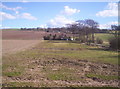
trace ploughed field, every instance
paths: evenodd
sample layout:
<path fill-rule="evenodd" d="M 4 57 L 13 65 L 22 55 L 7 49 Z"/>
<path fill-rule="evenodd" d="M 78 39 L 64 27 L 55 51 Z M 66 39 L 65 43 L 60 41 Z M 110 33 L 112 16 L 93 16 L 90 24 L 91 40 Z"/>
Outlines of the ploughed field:
<path fill-rule="evenodd" d="M 24 31 L 18 30 L 14 30 L 6 29 L 8 30 L 4 29 L 6 30 L 2 30 L 2 39 L 5 40 L 41 40 L 42 38 L 45 34 L 45 32 L 43 31 Z"/>
<path fill-rule="evenodd" d="M 40 40 L 2 40 L 2 54 L 5 55 L 11 53 L 15 53 L 19 51 L 24 51 L 22 50 L 28 49 L 34 46 L 40 42 Z"/>
<path fill-rule="evenodd" d="M 2 30 L 2 53 L 3 55 L 7 53 L 7 54 L 12 53 L 13 53 L 23 50 L 30 48 L 40 42 L 45 34 L 45 32 L 41 31 L 24 31 L 16 30 L 9 29 L 5 30 Z"/>
<path fill-rule="evenodd" d="M 88 46 L 84 44 L 76 43 L 74 43 L 70 41 L 43 41 L 30 48 L 23 51 L 12 54 L 3 55 L 3 67 L 2 65 L 3 71 L 3 86 L 6 87 L 51 87 L 72 86 L 101 86 L 107 86 L 118 87 L 118 58 L 117 60 L 118 53 L 114 51 L 106 50 L 97 46 Z"/>
<path fill-rule="evenodd" d="M 23 31 L 19 30 L 15 29 L 17 30 L 13 29 L 6 29 L 2 30 L 2 52 L 3 56 L 5 54 L 13 53 L 23 50 L 30 48 L 33 46 L 34 46 L 42 41 L 43 41 L 43 36 L 47 35 L 48 34 L 54 34 L 52 33 L 48 33 L 44 31 L 29 31 L 25 30 Z M 56 34 L 62 34 L 60 33 L 53 33 Z"/>

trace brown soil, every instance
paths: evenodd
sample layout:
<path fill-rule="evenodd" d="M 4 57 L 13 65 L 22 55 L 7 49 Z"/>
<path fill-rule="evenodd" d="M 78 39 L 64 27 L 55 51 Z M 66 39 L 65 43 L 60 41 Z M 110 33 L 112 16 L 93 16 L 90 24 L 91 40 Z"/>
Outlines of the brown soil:
<path fill-rule="evenodd" d="M 27 31 L 13 30 L 8 29 L 10 30 L 4 30 L 6 29 L 2 30 L 2 53 L 3 55 L 7 53 L 12 53 L 23 50 L 27 49 L 31 47 L 40 42 L 41 42 L 41 41 L 43 37 L 46 33 L 43 31 Z"/>
<path fill-rule="evenodd" d="M 40 42 L 42 41 L 40 40 L 2 40 L 2 51 L 3 55 L 7 53 L 12 53 L 23 50 L 27 49 L 34 46 Z"/>
<path fill-rule="evenodd" d="M 26 31 L 14 30 L 16 31 L 12 30 L 3 30 L 2 33 L 2 39 L 13 40 L 38 40 L 42 39 L 42 38 L 46 33 L 43 31 Z"/>
<path fill-rule="evenodd" d="M 4 80 L 2 81 L 12 82 L 25 83 L 23 82 L 29 83 L 33 83 L 33 85 L 29 85 L 27 86 L 37 87 L 41 87 L 42 85 L 42 83 L 49 87 L 54 87 L 71 86 L 87 86 L 91 87 L 92 86 L 96 87 L 107 86 L 118 87 L 118 80 L 103 80 L 96 77 L 87 77 L 84 75 L 91 73 L 96 73 L 106 75 L 117 75 L 117 67 L 113 65 L 107 64 L 103 64 L 91 62 L 89 62 L 85 60 L 71 61 L 71 59 L 67 59 L 65 58 L 61 59 L 55 58 L 48 58 L 48 60 L 38 59 L 34 60 L 26 60 L 26 66 L 27 66 L 25 70 L 26 71 L 22 76 L 16 77 L 4 77 Z M 74 75 L 74 74 L 80 78 L 82 78 L 82 80 L 61 80 L 52 80 L 46 77 L 46 73 L 54 73 L 59 72 L 60 69 L 64 67 L 66 68 L 70 68 L 76 70 L 76 72 L 68 74 L 68 76 L 71 75 L 75 76 Z M 42 70 L 47 67 L 48 69 L 44 73 Z M 5 86 L 10 86 L 6 84 L 8 83 L 4 83 Z M 32 67 L 30 66 L 33 65 Z"/>

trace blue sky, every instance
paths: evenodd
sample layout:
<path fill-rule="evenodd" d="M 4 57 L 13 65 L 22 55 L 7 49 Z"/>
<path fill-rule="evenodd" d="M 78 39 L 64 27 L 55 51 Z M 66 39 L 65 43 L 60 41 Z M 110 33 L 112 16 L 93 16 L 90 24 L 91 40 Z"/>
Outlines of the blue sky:
<path fill-rule="evenodd" d="M 118 7 L 117 3 L 107 2 L 5 2 L 0 5 L 0 6 L 2 9 L 0 12 L 1 15 L 2 13 L 2 18 L 0 19 L 2 22 L 2 27 L 5 28 L 14 28 L 35 27 L 33 28 L 40 27 L 44 27 L 42 28 L 49 27 L 61 27 L 66 25 L 64 24 L 73 23 L 77 20 L 92 19 L 98 22 L 100 26 L 100 28 L 110 28 L 110 25 L 113 24 L 118 24 Z"/>

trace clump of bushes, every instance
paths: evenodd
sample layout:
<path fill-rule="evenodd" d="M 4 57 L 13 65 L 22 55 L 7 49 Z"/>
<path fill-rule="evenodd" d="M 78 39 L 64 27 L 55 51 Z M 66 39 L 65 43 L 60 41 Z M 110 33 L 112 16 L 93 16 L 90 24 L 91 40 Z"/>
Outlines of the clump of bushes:
<path fill-rule="evenodd" d="M 85 38 L 81 38 L 81 43 L 85 43 L 86 41 L 86 39 Z"/>
<path fill-rule="evenodd" d="M 50 36 L 44 36 L 44 38 L 43 36 L 44 40 L 49 40 L 50 38 Z"/>
<path fill-rule="evenodd" d="M 118 50 L 116 49 L 120 50 L 120 37 L 116 36 L 118 37 L 114 37 L 110 39 L 109 40 L 110 48 L 113 49 Z"/>
<path fill-rule="evenodd" d="M 45 41 L 46 40 L 71 40 L 71 37 L 69 37 L 63 34 L 57 36 L 56 34 L 54 35 L 50 34 L 48 35 L 43 37 Z"/>
<path fill-rule="evenodd" d="M 103 40 L 99 38 L 96 38 L 96 43 L 99 44 L 103 44 Z"/>
<path fill-rule="evenodd" d="M 78 42 L 85 43 L 86 41 L 86 39 L 84 38 L 75 38 L 75 41 L 80 41 Z"/>

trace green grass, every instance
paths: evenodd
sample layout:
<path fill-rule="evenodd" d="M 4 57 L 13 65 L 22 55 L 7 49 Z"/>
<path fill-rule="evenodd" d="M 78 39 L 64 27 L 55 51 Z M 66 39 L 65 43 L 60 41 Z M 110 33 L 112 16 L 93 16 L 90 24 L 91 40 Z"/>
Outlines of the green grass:
<path fill-rule="evenodd" d="M 25 89 L 30 89 L 26 87 L 30 87 L 33 86 L 34 83 L 26 82 L 10 82 L 6 84 L 10 86 L 8 87 L 13 87 L 11 88 L 16 87 L 22 86 L 20 87 L 25 87 Z M 2 87 L 7 87 L 5 85 Z"/>
<path fill-rule="evenodd" d="M 69 81 L 83 81 L 79 76 L 75 76 L 72 72 L 72 74 L 66 73 L 50 73 L 47 75 L 48 79 L 52 80 L 56 80 Z"/>
<path fill-rule="evenodd" d="M 20 57 L 21 56 L 17 56 L 17 54 L 10 54 L 12 55 L 3 56 L 2 59 L 3 57 L 2 62 L 2 72 L 3 70 L 2 75 L 3 76 L 13 77 L 16 76 L 14 77 L 22 75 L 24 73 L 25 69 L 25 65 L 21 65 L 21 64 L 25 64 L 23 60 L 21 62 Z"/>
<path fill-rule="evenodd" d="M 120 77 L 116 76 L 112 76 L 108 75 L 110 76 L 102 75 L 95 74 L 89 73 L 91 74 L 86 74 L 87 77 L 91 78 L 95 77 L 101 79 L 108 80 L 112 80 L 120 78 Z"/>
<path fill-rule="evenodd" d="M 46 77 L 50 80 L 61 80 L 66 81 L 64 80 L 71 81 L 80 81 L 84 80 L 80 78 L 80 76 L 75 74 L 77 71 L 74 69 L 70 69 L 67 67 L 62 67 L 64 66 L 61 67 L 57 70 L 51 70 L 54 69 L 53 66 L 45 66 L 42 70 L 42 72 L 44 72 Z"/>
<path fill-rule="evenodd" d="M 32 50 L 28 50 L 23 52 L 20 52 L 17 54 L 12 59 L 18 58 L 17 59 L 21 58 L 25 60 L 26 58 L 28 59 L 37 60 L 35 59 L 50 58 L 66 58 L 75 60 L 79 59 L 91 61 L 104 63 L 117 64 L 118 62 L 118 52 L 114 51 L 104 50 L 100 48 L 93 46 L 88 46 L 83 44 L 73 43 L 68 43 L 70 42 L 63 43 L 62 41 L 58 41 L 61 43 L 54 43 L 57 41 L 53 42 L 55 41 L 49 42 L 50 41 L 46 41 L 42 43 L 37 46 L 36 49 Z M 9 57 L 7 58 L 12 58 L 10 57 Z M 18 62 L 16 61 L 15 61 L 13 62 Z"/>
<path fill-rule="evenodd" d="M 3 71 L 3 75 L 6 76 L 11 77 L 20 76 L 21 74 L 21 72 L 17 72 L 15 71 L 13 72 L 6 72 L 4 73 Z"/>
<path fill-rule="evenodd" d="M 53 45 L 55 44 L 53 40 L 53 43 L 46 42 L 43 47 L 44 48 L 48 48 L 46 49 L 42 51 L 44 52 L 38 51 L 40 52 L 36 52 L 36 49 L 35 52 L 33 52 L 36 57 L 41 56 L 45 57 L 47 56 L 52 57 L 56 56 L 55 57 L 57 56 L 58 58 L 62 57 L 72 59 L 83 59 L 91 61 L 102 62 L 113 64 L 117 64 L 118 62 L 118 53 L 114 51 L 104 50 L 100 48 L 91 46 L 83 45 L 85 44 L 71 43 L 63 43 L 63 45 L 61 41 L 61 43 L 57 43 L 60 45 Z M 53 50 L 49 49 L 50 48 L 54 49 Z M 57 50 L 54 50 L 55 48 Z M 38 47 L 39 49 L 39 46 Z"/>
<path fill-rule="evenodd" d="M 95 35 L 96 39 L 97 37 L 101 39 L 105 42 L 108 42 L 109 39 L 115 36 L 113 34 L 105 33 L 96 33 Z"/>
<path fill-rule="evenodd" d="M 67 65 L 68 61 L 74 62 L 75 63 L 79 61 L 77 60 L 87 60 L 90 62 L 95 62 L 100 64 L 107 63 L 113 65 L 117 65 L 118 63 L 118 52 L 114 51 L 106 50 L 99 48 L 95 46 L 89 46 L 84 44 L 67 42 L 65 41 L 44 41 L 33 48 L 35 49 L 29 49 L 25 51 L 19 52 L 15 54 L 11 54 L 9 55 L 3 56 L 3 76 L 8 76 L 13 77 L 20 76 L 24 76 L 23 73 L 28 73 L 24 70 L 29 69 L 29 72 L 31 68 L 37 68 L 37 66 L 41 65 L 42 64 L 43 69 L 38 69 L 37 72 L 38 73 L 43 74 L 44 77 L 47 78 L 52 81 L 54 80 L 58 80 L 79 81 L 84 81 L 84 80 L 80 74 L 79 74 L 81 71 L 78 66 L 71 63 L 70 65 Z M 87 74 L 86 77 L 96 77 L 105 80 L 110 80 L 115 79 L 118 77 L 116 76 L 108 76 L 92 74 L 91 72 L 91 74 Z M 18 83 L 13 82 L 11 85 L 12 86 L 18 86 Z M 62 61 L 61 66 L 58 60 Z M 34 71 L 30 73 L 32 73 L 37 74 Z M 35 62 L 35 61 L 41 61 L 36 63 Z M 58 70 L 53 70 L 55 68 Z M 69 69 L 72 68 L 74 69 Z M 58 62 L 58 66 L 57 64 Z M 33 74 L 32 76 L 34 76 Z M 30 65 L 27 65 L 28 64 Z M 11 70 L 12 69 L 14 70 Z"/>
<path fill-rule="evenodd" d="M 82 80 L 79 75 L 74 74 L 78 71 L 75 70 L 63 67 L 58 70 L 54 71 L 49 68 L 44 69 L 43 72 L 46 73 L 46 77 L 51 80 L 61 80 L 66 81 L 64 80 L 71 81 L 82 81 Z"/>
<path fill-rule="evenodd" d="M 3 32 L 5 30 L 9 30 L 10 32 L 10 30 L 14 31 L 21 30 L 19 29 L 15 28 L 17 29 L 3 29 Z"/>

